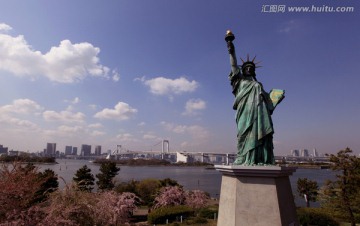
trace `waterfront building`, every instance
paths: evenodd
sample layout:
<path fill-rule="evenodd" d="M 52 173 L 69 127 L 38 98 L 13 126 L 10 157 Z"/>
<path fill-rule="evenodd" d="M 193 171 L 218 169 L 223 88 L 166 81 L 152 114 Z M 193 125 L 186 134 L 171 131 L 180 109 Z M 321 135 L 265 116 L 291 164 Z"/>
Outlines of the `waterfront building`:
<path fill-rule="evenodd" d="M 296 150 L 291 150 L 291 156 L 295 157 L 299 157 L 299 150 L 294 149 Z"/>
<path fill-rule="evenodd" d="M 97 145 L 96 147 L 95 145 L 95 154 L 96 156 L 100 156 L 101 154 L 101 145 Z"/>
<path fill-rule="evenodd" d="M 301 152 L 301 156 L 304 157 L 309 157 L 309 151 L 306 149 L 302 149 Z"/>
<path fill-rule="evenodd" d="M 47 146 L 45 150 L 45 155 L 48 156 L 55 156 L 56 152 L 56 143 L 47 143 Z"/>
<path fill-rule="evenodd" d="M 313 150 L 313 156 L 315 157 L 319 157 L 318 153 L 315 147 Z"/>
<path fill-rule="evenodd" d="M 77 155 L 77 147 L 73 147 L 72 150 L 72 155 Z"/>
<path fill-rule="evenodd" d="M 79 155 L 84 156 L 90 156 L 91 154 L 91 145 L 83 144 L 82 143 L 81 150 L 81 154 Z"/>
<path fill-rule="evenodd" d="M 20 152 L 18 151 L 10 150 L 8 153 L 9 156 L 19 156 L 20 154 Z"/>
<path fill-rule="evenodd" d="M 72 153 L 72 146 L 66 146 L 65 149 L 65 155 L 71 155 Z"/>
<path fill-rule="evenodd" d="M 8 147 L 3 147 L 3 145 L 0 145 L 0 154 L 8 154 Z"/>

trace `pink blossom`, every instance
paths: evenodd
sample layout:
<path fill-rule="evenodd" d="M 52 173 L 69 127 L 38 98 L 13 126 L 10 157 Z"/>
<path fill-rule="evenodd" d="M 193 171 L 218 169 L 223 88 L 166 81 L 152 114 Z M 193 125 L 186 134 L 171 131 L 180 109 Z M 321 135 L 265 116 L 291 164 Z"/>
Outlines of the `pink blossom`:
<path fill-rule="evenodd" d="M 199 190 L 194 190 L 192 191 L 187 191 L 186 193 L 186 197 L 185 204 L 195 209 L 203 208 L 203 207 L 207 206 L 209 200 L 209 196 L 203 191 Z"/>
<path fill-rule="evenodd" d="M 177 186 L 166 186 L 168 187 L 163 187 L 160 191 L 159 195 L 155 198 L 155 204 L 153 208 L 155 209 L 166 206 L 172 206 L 181 205 L 185 204 L 185 198 L 186 200 L 185 192 L 181 187 Z"/>

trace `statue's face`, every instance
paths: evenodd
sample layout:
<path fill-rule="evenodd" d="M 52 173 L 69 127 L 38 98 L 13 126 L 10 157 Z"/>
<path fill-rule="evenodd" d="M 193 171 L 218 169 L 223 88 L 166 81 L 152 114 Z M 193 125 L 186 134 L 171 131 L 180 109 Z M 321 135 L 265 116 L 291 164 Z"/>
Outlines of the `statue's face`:
<path fill-rule="evenodd" d="M 246 66 L 246 67 L 242 69 L 242 72 L 244 76 L 251 76 L 255 75 L 255 68 L 253 66 L 249 65 Z"/>

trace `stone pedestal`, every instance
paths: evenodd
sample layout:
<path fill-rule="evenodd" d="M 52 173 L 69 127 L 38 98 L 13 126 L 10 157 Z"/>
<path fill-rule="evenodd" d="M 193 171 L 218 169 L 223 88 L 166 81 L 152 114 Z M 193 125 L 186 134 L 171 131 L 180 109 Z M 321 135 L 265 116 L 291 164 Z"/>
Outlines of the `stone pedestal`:
<path fill-rule="evenodd" d="M 218 226 L 279 226 L 298 225 L 297 221 L 295 205 L 290 183 L 289 176 L 296 171 L 296 168 L 273 166 L 230 166 L 216 165 L 215 168 L 222 173 L 222 181 L 219 207 Z"/>

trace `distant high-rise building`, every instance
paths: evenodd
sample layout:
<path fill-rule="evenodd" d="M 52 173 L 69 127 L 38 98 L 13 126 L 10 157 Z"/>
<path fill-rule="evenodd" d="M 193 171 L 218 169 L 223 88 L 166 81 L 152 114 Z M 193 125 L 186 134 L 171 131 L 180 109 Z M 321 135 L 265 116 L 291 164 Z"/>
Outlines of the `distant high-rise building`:
<path fill-rule="evenodd" d="M 77 155 L 77 147 L 73 147 L 72 150 L 72 155 Z"/>
<path fill-rule="evenodd" d="M 309 155 L 309 151 L 307 149 L 303 149 L 302 151 L 301 149 L 301 156 L 304 157 L 308 157 Z"/>
<path fill-rule="evenodd" d="M 299 157 L 299 150 L 294 149 L 296 150 L 291 150 L 291 156 L 295 157 Z"/>
<path fill-rule="evenodd" d="M 90 156 L 91 154 L 91 145 L 89 145 L 83 144 L 81 147 L 81 156 Z"/>
<path fill-rule="evenodd" d="M 55 156 L 56 152 L 56 143 L 47 143 L 47 146 L 45 154 L 48 156 Z"/>
<path fill-rule="evenodd" d="M 95 155 L 99 156 L 100 154 L 101 156 L 101 145 L 97 145 L 96 147 L 95 145 Z"/>
<path fill-rule="evenodd" d="M 0 154 L 8 154 L 8 147 L 3 147 L 3 145 L 0 145 Z"/>
<path fill-rule="evenodd" d="M 313 150 L 313 155 L 314 157 L 318 157 L 319 156 L 317 151 L 315 147 Z"/>
<path fill-rule="evenodd" d="M 65 155 L 71 155 L 72 153 L 72 146 L 66 146 L 65 149 Z"/>

